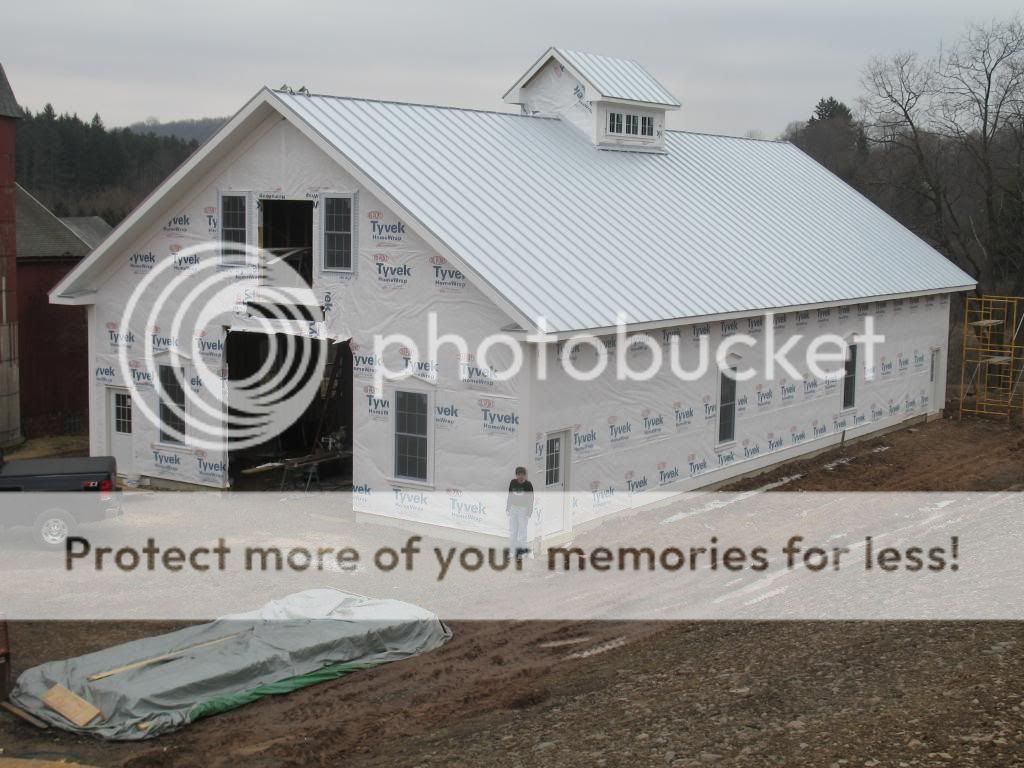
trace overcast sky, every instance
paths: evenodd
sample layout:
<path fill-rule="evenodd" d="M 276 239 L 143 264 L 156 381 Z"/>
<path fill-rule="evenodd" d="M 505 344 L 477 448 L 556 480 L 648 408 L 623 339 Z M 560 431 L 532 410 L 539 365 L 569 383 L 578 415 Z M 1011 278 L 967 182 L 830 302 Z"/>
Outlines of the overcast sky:
<path fill-rule="evenodd" d="M 313 92 L 502 110 L 501 94 L 551 45 L 635 59 L 645 65 L 684 105 L 668 118 L 670 128 L 740 135 L 754 130 L 773 138 L 792 120 L 807 118 L 818 98 L 831 95 L 852 105 L 858 95 L 860 71 L 871 56 L 909 49 L 929 53 L 957 39 L 967 22 L 1006 18 L 1019 9 L 1020 0 L 909 0 L 831 2 L 824 0 L 677 2 L 670 0 L 519 0 L 319 1 L 285 0 L 139 2 L 16 0 L 0 9 L 0 57 L 19 102 L 36 111 L 46 103 L 87 118 L 98 111 L 108 126 L 123 125 L 152 116 L 163 120 L 232 114 L 263 85 L 308 86 Z"/>

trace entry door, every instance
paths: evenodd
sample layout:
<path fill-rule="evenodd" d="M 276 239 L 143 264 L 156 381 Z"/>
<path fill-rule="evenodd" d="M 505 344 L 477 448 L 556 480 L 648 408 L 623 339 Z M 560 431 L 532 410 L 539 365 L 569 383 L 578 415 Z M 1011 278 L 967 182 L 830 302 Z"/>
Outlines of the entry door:
<path fill-rule="evenodd" d="M 569 442 L 568 431 L 547 433 L 545 440 L 545 456 L 543 486 L 543 509 L 546 514 L 542 527 L 544 535 L 569 530 L 571 522 L 568 518 L 568 508 L 567 479 Z"/>
<path fill-rule="evenodd" d="M 941 348 L 934 348 L 931 350 L 930 369 L 930 399 L 929 410 L 933 411 L 943 409 L 945 404 L 942 400 L 944 393 L 941 366 Z"/>
<path fill-rule="evenodd" d="M 108 443 L 110 454 L 116 458 L 118 474 L 130 474 L 133 469 L 133 440 L 132 435 L 133 413 L 131 396 L 127 389 L 117 388 L 108 388 L 108 405 L 107 409 L 108 427 Z"/>

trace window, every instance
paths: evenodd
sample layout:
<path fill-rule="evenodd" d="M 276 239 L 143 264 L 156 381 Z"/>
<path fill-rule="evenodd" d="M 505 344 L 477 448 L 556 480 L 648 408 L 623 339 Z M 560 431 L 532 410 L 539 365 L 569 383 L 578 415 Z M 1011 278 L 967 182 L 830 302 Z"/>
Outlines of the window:
<path fill-rule="evenodd" d="M 246 195 L 222 195 L 221 200 L 221 221 L 222 263 L 231 264 L 245 264 L 245 246 L 247 242 L 246 209 Z"/>
<path fill-rule="evenodd" d="M 323 263 L 324 269 L 348 271 L 352 270 L 352 197 L 329 196 L 324 198 L 323 218 L 324 240 L 323 246 L 324 250 Z"/>
<path fill-rule="evenodd" d="M 735 378 L 736 368 L 730 368 L 720 372 L 719 424 L 718 443 L 727 443 L 735 440 L 736 394 L 736 382 Z"/>
<path fill-rule="evenodd" d="M 428 396 L 424 393 L 397 391 L 396 396 L 395 425 L 395 477 L 426 481 L 428 476 Z"/>
<path fill-rule="evenodd" d="M 185 429 L 185 393 L 183 385 L 184 378 L 183 369 L 179 367 L 159 365 L 159 382 L 160 386 L 159 395 L 160 402 L 159 406 L 160 428 L 159 438 L 161 443 L 180 445 L 184 443 Z"/>
<path fill-rule="evenodd" d="M 842 409 L 854 408 L 855 403 L 856 378 L 857 360 L 857 345 L 850 345 L 847 350 L 844 366 L 844 373 L 842 395 Z"/>
<path fill-rule="evenodd" d="M 131 434 L 132 430 L 132 409 L 131 398 L 129 394 L 117 392 L 114 397 L 115 410 L 114 419 L 114 423 L 115 431 L 122 434 Z"/>
<path fill-rule="evenodd" d="M 621 134 L 623 130 L 623 114 L 619 112 L 609 112 L 609 117 L 608 132 L 610 133 Z"/>
<path fill-rule="evenodd" d="M 654 133 L 654 121 L 653 117 L 643 116 L 640 120 L 641 135 L 647 137 L 653 137 Z"/>
<path fill-rule="evenodd" d="M 560 472 L 561 468 L 561 438 L 557 436 L 547 438 L 546 448 L 545 485 L 550 486 L 556 485 L 561 482 Z"/>
<path fill-rule="evenodd" d="M 629 135 L 638 135 L 638 116 L 634 114 L 627 114 L 625 117 L 625 133 Z"/>

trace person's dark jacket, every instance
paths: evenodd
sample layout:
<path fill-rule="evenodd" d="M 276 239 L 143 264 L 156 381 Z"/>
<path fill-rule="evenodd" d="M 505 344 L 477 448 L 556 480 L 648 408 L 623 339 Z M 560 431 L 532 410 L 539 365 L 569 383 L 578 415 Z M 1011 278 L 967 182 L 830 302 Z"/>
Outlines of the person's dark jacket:
<path fill-rule="evenodd" d="M 517 479 L 513 478 L 509 485 L 507 505 L 507 512 L 516 509 L 525 510 L 528 516 L 532 514 L 534 501 L 534 489 L 532 483 L 528 480 L 520 483 Z"/>

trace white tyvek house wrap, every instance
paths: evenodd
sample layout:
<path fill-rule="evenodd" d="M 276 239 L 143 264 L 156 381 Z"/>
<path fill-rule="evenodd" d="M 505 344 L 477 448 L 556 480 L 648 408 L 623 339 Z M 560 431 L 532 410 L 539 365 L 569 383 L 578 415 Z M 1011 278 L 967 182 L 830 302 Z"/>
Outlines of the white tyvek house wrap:
<path fill-rule="evenodd" d="M 737 383 L 735 441 L 718 446 L 719 375 L 712 359 L 710 372 L 698 381 L 685 383 L 667 372 L 647 382 L 616 382 L 611 363 L 603 375 L 586 385 L 570 380 L 552 348 L 548 352 L 549 380 L 535 389 L 535 478 L 543 478 L 543 457 L 540 444 L 546 433 L 567 428 L 572 442 L 572 462 L 568 477 L 573 525 L 648 502 L 655 493 L 686 491 L 838 442 L 845 430 L 850 438 L 889 427 L 905 419 L 938 411 L 943 407 L 949 307 L 948 296 L 944 295 L 778 315 L 776 349 L 797 333 L 804 337 L 788 357 L 804 378 L 792 379 L 779 370 L 773 382 L 758 378 Z M 887 337 L 876 349 L 876 361 L 859 358 L 854 409 L 841 411 L 842 380 L 815 380 L 804 361 L 810 338 L 828 332 L 852 341 L 852 334 L 863 332 L 867 314 L 875 315 L 875 332 Z M 742 319 L 656 332 L 667 366 L 670 334 L 679 333 L 680 365 L 685 371 L 696 368 L 698 334 L 709 333 L 712 352 L 723 337 L 741 332 L 764 342 L 763 318 Z M 751 360 L 763 371 L 761 350 L 737 347 L 729 358 L 742 370 Z M 588 371 L 595 363 L 596 350 L 586 344 L 577 348 L 575 366 Z M 647 348 L 627 351 L 627 358 L 636 371 L 645 369 L 652 354 Z M 931 349 L 940 349 L 939 366 L 932 379 Z M 543 526 L 550 532 L 552 523 L 542 516 Z M 838 364 L 820 366 L 833 371 Z"/>
<path fill-rule="evenodd" d="M 156 412 L 156 389 L 144 379 L 152 366 L 141 355 L 146 335 L 165 337 L 177 306 L 167 307 L 149 327 L 123 327 L 121 320 L 127 298 L 157 263 L 176 258 L 184 249 L 219 237 L 219 195 L 229 192 L 249 194 L 247 221 L 250 243 L 257 242 L 257 205 L 260 198 L 318 199 L 325 193 L 355 194 L 353 213 L 357 243 L 355 266 L 351 273 L 322 271 L 320 204 L 314 211 L 314 295 L 325 308 L 323 336 L 337 341 L 351 338 L 354 355 L 354 484 L 390 498 L 394 471 L 392 405 L 396 386 L 426 389 L 435 415 L 432 439 L 435 456 L 430 487 L 457 492 L 476 483 L 505 484 L 525 447 L 526 433 L 516 423 L 521 419 L 520 392 L 516 382 L 499 383 L 472 357 L 480 341 L 511 322 L 453 266 L 423 243 L 406 225 L 288 123 L 273 118 L 242 151 L 212 171 L 205 182 L 168 205 L 167 221 L 126 249 L 102 280 L 90 318 L 92 385 L 91 452 L 108 453 L 108 387 L 125 385 L 117 357 L 124 346 L 141 380 L 138 394 Z M 160 444 L 158 428 L 135 409 L 133 424 L 133 466 L 120 466 L 122 473 L 220 487 L 228 485 L 226 452 Z M 381 398 L 363 391 L 373 384 L 375 334 L 406 334 L 422 352 L 418 376 L 401 384 L 388 384 Z M 216 408 L 219 393 L 203 391 L 196 374 L 200 360 L 212 369 L 224 369 L 225 327 L 220 324 L 195 330 L 196 339 L 177 339 L 180 350 L 194 359 L 185 365 L 184 376 L 204 403 Z M 432 310 L 439 314 L 439 334 L 457 333 L 469 342 L 465 357 L 453 344 L 440 348 L 437 360 L 427 360 L 427 313 Z M 407 344 L 389 345 L 383 361 L 394 372 L 404 368 Z M 500 370 L 508 365 L 511 353 L 499 347 L 490 356 L 490 364 Z M 484 420 L 483 410 L 496 414 L 501 430 Z M 252 324 L 235 316 L 229 326 L 236 329 Z M 469 513 L 470 522 L 480 522 L 480 511 Z M 143 318 L 153 305 L 143 301 Z M 176 269 L 168 271 L 168 279 L 181 273 Z"/>
<path fill-rule="evenodd" d="M 558 116 L 575 126 L 591 141 L 595 141 L 595 106 L 591 101 L 600 95 L 587 93 L 587 87 L 574 76 L 556 59 L 552 59 L 521 89 L 522 111 L 526 115 Z"/>

